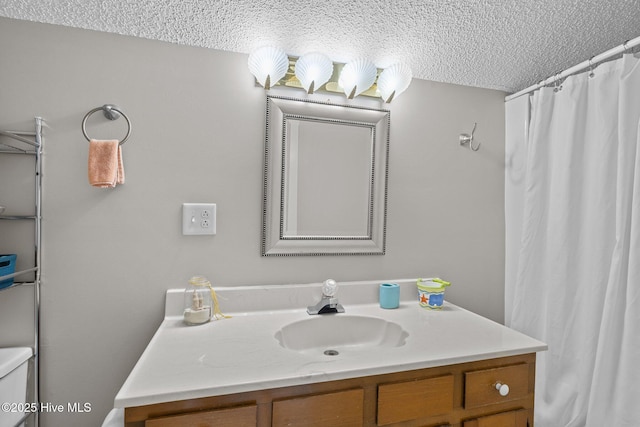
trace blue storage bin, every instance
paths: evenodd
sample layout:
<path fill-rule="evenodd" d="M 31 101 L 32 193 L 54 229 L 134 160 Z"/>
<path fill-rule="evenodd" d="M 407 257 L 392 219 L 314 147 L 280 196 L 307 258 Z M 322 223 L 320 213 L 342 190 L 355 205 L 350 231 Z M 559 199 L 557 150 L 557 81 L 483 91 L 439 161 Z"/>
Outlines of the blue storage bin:
<path fill-rule="evenodd" d="M 15 273 L 16 254 L 10 254 L 6 255 L 0 255 L 0 277 L 11 274 Z M 0 282 L 0 289 L 8 287 L 12 285 L 15 279 L 11 278 L 1 281 Z"/>

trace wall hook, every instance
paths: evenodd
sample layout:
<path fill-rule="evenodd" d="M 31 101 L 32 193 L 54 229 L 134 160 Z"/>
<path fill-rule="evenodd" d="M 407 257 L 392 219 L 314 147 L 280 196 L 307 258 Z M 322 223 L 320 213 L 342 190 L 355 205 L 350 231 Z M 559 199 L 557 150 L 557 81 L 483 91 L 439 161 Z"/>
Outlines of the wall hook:
<path fill-rule="evenodd" d="M 477 123 L 474 123 L 473 130 L 472 130 L 470 135 L 464 133 L 460 134 L 459 139 L 459 141 L 460 145 L 464 145 L 468 144 L 470 149 L 473 151 L 478 151 L 480 147 L 479 141 L 475 147 L 473 143 L 474 139 L 474 133 L 476 129 Z"/>

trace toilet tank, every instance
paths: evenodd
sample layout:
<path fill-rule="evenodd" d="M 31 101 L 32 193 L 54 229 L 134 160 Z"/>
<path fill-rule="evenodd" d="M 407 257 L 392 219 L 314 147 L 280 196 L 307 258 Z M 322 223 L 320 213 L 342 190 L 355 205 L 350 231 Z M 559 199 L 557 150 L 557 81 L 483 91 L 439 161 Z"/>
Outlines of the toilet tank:
<path fill-rule="evenodd" d="M 4 410 L 0 411 L 0 426 L 14 426 L 24 416 L 24 412 L 18 412 L 18 410 L 23 410 L 26 402 L 27 392 L 28 361 L 33 353 L 32 349 L 27 347 L 14 347 L 10 348 L 0 348 L 0 402 L 9 404 L 8 411 Z"/>

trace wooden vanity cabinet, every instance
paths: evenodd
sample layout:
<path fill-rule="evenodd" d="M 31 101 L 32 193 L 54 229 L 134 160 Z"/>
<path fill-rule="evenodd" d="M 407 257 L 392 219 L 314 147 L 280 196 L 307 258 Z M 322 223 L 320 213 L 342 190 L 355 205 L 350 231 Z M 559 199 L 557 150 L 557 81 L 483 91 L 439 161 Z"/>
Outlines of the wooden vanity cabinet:
<path fill-rule="evenodd" d="M 453 410 L 454 396 L 454 376 L 450 374 L 433 378 L 419 379 L 388 384 L 382 384 L 378 386 L 377 412 L 377 426 L 384 426 L 405 421 L 447 414 Z"/>
<path fill-rule="evenodd" d="M 464 373 L 465 386 L 464 405 L 465 408 L 473 408 L 513 400 L 517 400 L 527 396 L 529 389 L 529 367 L 526 363 L 514 364 L 516 365 L 503 366 L 495 368 L 475 370 Z M 496 383 L 505 384 L 509 387 L 508 395 L 502 396 L 495 386 Z M 487 387 L 486 384 L 493 384 L 495 387 Z"/>
<path fill-rule="evenodd" d="M 183 427 L 194 426 L 239 427 L 255 427 L 257 418 L 257 405 L 251 405 L 242 407 L 203 411 L 189 413 L 156 418 L 145 421 L 145 427 L 174 427 L 179 426 Z"/>
<path fill-rule="evenodd" d="M 381 426 L 406 427 L 533 427 L 534 384 L 535 380 L 535 353 L 431 368 L 242 393 L 125 408 L 125 427 L 281 427 L 288 426 L 311 427 L 329 426 L 336 427 L 377 427 Z M 496 387 L 496 383 L 509 385 L 509 392 L 503 396 Z"/>
<path fill-rule="evenodd" d="M 510 411 L 488 416 L 481 417 L 474 419 L 468 420 L 463 423 L 463 427 L 528 427 L 533 424 L 528 423 L 531 418 L 530 411 L 523 409 Z"/>
<path fill-rule="evenodd" d="M 315 427 L 362 427 L 363 421 L 364 389 L 354 389 L 345 391 L 284 399 L 272 402 L 272 427 L 296 426 Z"/>

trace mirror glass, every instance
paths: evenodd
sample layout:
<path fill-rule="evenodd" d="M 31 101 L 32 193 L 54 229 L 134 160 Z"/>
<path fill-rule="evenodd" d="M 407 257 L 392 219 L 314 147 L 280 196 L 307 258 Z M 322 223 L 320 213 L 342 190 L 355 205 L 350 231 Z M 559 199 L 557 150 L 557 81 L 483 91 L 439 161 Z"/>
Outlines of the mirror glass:
<path fill-rule="evenodd" d="M 385 237 L 386 185 L 389 118 L 389 111 L 272 96 L 267 96 L 267 129 L 265 143 L 265 182 L 262 247 L 262 255 L 329 255 L 352 254 L 383 254 Z"/>
<path fill-rule="evenodd" d="M 283 238 L 307 236 L 337 236 L 342 237 L 353 236 L 362 237 L 369 236 L 372 164 L 373 130 L 370 126 L 363 126 L 314 120 L 285 118 L 287 139 L 284 168 L 284 211 Z"/>

